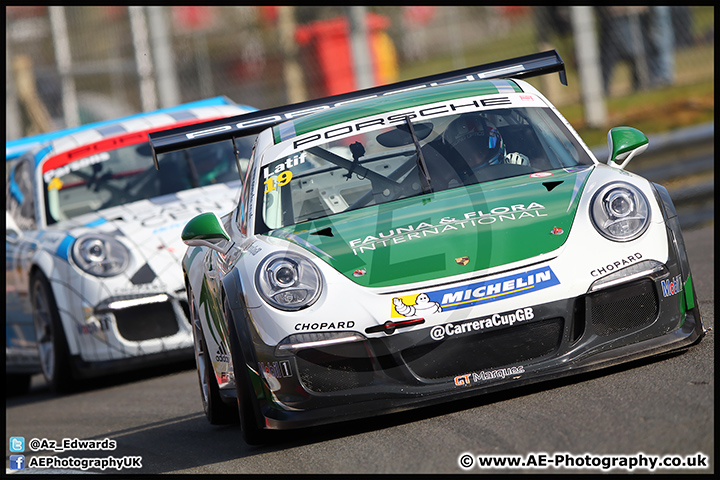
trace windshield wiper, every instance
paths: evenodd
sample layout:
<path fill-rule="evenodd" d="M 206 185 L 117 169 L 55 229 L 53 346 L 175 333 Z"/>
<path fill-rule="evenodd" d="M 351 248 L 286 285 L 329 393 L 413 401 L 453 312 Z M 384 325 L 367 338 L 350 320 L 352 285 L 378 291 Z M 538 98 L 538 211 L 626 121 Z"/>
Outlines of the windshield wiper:
<path fill-rule="evenodd" d="M 427 167 L 417 136 L 410 120 L 410 116 L 406 116 L 406 122 L 414 143 L 417 153 L 417 163 L 420 179 L 421 180 L 423 193 L 428 193 L 432 192 L 432 188 L 430 176 Z"/>

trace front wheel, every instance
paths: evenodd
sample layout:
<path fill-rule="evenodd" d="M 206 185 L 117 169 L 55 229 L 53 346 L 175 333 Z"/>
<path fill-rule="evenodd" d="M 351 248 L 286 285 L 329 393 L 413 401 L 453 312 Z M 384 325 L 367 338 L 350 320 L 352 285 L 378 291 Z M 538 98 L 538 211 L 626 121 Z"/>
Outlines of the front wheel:
<path fill-rule="evenodd" d="M 191 308 L 191 322 L 193 326 L 193 333 L 195 357 L 202 401 L 204 410 L 206 417 L 210 424 L 217 425 L 224 425 L 238 422 L 238 410 L 235 408 L 224 403 L 220 395 L 218 386 L 207 345 L 203 334 L 197 310 L 191 293 L 188 297 Z"/>
<path fill-rule="evenodd" d="M 225 299 L 224 306 L 227 317 L 230 342 L 230 346 L 238 404 L 238 410 L 243 437 L 246 443 L 250 445 L 259 445 L 271 443 L 273 439 L 272 432 L 261 428 L 258 424 L 260 414 L 256 409 L 254 400 L 255 390 L 250 378 L 243 354 L 234 320 L 227 299 Z"/>
<path fill-rule="evenodd" d="M 52 391 L 58 393 L 67 393 L 73 390 L 77 386 L 71 368 L 70 353 L 56 303 L 50 284 L 41 273 L 33 277 L 31 287 L 33 314 L 38 350 L 43 374 Z"/>

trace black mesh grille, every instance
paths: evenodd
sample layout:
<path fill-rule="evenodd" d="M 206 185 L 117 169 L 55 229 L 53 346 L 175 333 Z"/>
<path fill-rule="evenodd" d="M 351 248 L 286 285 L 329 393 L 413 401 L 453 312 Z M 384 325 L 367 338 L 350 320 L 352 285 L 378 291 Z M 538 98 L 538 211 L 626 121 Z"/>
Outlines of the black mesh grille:
<path fill-rule="evenodd" d="M 308 390 L 320 393 L 333 392 L 361 387 L 371 384 L 374 377 L 373 368 L 366 349 L 362 342 L 333 347 L 325 347 L 321 349 L 307 349 L 297 352 L 297 362 L 300 379 L 303 384 Z"/>
<path fill-rule="evenodd" d="M 554 353 L 560 345 L 563 328 L 563 318 L 553 318 L 521 326 L 515 326 L 495 331 L 455 337 L 410 348 L 402 352 L 403 359 L 418 376 L 430 379 L 449 377 L 528 361 Z"/>
<path fill-rule="evenodd" d="M 121 336 L 127 340 L 132 341 L 140 341 L 174 335 L 178 332 L 179 328 L 171 302 L 164 302 L 162 303 L 155 303 L 122 309 L 113 312 L 115 316 L 118 330 Z"/>
<path fill-rule="evenodd" d="M 593 331 L 600 336 L 608 336 L 622 332 L 647 326 L 654 322 L 658 315 L 659 305 L 653 282 L 649 279 L 633 284 L 593 294 L 588 296 L 589 308 Z"/>

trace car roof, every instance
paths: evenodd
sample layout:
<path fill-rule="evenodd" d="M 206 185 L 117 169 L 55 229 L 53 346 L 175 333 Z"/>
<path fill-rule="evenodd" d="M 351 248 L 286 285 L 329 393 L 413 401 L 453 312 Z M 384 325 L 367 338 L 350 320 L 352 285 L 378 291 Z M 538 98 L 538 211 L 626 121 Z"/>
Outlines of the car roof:
<path fill-rule="evenodd" d="M 94 153 L 113 150 L 123 145 L 136 144 L 143 141 L 147 141 L 147 132 L 149 132 L 206 121 L 236 116 L 253 111 L 251 108 L 234 105 L 218 105 L 176 110 L 166 113 L 153 113 L 136 116 L 95 128 L 88 128 L 77 131 L 44 144 L 32 151 L 35 169 L 42 168 L 44 173 L 47 169 L 57 168 Z"/>
<path fill-rule="evenodd" d="M 217 106 L 205 106 L 159 113 L 153 113 L 135 116 L 94 128 L 86 128 L 61 137 L 50 142 L 52 154 L 58 154 L 108 138 L 164 127 L 168 128 L 178 124 L 200 120 L 238 115 L 252 110 L 248 109 L 243 111 L 240 107 L 232 105 L 221 105 Z"/>
<path fill-rule="evenodd" d="M 284 122 L 273 127 L 273 137 L 276 143 L 316 130 L 365 117 L 442 101 L 474 96 L 485 96 L 506 93 L 519 93 L 524 92 L 518 81 L 499 79 L 430 86 L 391 95 L 357 100 L 329 110 L 324 110 Z"/>
<path fill-rule="evenodd" d="M 223 112 L 223 116 L 228 116 L 227 111 L 222 107 L 230 107 L 234 109 L 228 113 L 235 115 L 255 111 L 255 107 L 237 104 L 223 95 L 150 112 L 145 112 L 111 120 L 96 122 L 72 128 L 64 129 L 9 141 L 6 142 L 6 161 L 11 161 L 28 151 L 46 149 L 50 146 L 50 150 L 57 153 L 104 138 L 121 133 L 130 133 L 155 126 L 171 126 L 184 120 L 192 118 L 203 119 L 213 116 L 211 111 L 203 112 L 199 109 L 210 107 L 220 108 L 215 113 Z M 42 156 L 47 155 L 50 151 L 45 151 Z"/>

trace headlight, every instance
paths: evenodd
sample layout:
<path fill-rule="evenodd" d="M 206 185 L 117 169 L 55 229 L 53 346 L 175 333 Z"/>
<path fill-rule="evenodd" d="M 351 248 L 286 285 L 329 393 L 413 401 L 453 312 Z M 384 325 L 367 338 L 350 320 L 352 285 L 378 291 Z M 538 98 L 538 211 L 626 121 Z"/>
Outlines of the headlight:
<path fill-rule="evenodd" d="M 648 201 L 639 189 L 627 183 L 615 183 L 606 186 L 596 193 L 591 203 L 591 216 L 594 226 L 601 235 L 613 241 L 622 242 L 633 240 L 643 234 L 649 225 L 650 214 Z"/>
<path fill-rule="evenodd" d="M 256 283 L 258 290 L 265 301 L 277 308 L 288 311 L 295 311 L 309 306 L 316 301 L 320 294 L 322 285 L 320 273 L 316 266 L 308 260 L 298 255 L 290 253 L 283 253 L 270 256 L 261 263 L 256 273 Z"/>
<path fill-rule="evenodd" d="M 128 267 L 130 258 L 129 252 L 125 246 L 117 240 L 111 237 L 95 233 L 91 233 L 79 237 L 74 243 L 72 249 L 72 256 L 75 263 L 79 268 L 88 273 L 100 277 L 109 277 L 117 275 L 123 272 Z"/>

